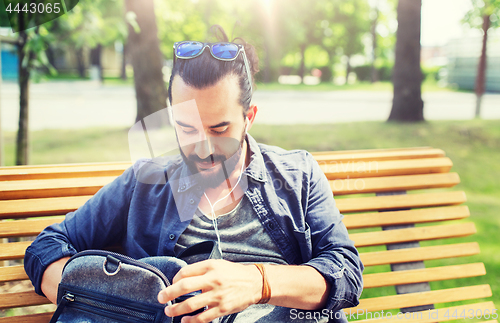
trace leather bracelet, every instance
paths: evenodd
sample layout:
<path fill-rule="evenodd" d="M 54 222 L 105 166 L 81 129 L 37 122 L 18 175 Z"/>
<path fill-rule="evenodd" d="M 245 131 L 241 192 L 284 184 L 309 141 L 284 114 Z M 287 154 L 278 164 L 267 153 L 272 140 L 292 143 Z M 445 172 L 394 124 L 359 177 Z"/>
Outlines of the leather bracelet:
<path fill-rule="evenodd" d="M 253 264 L 257 267 L 261 274 L 263 279 L 262 294 L 261 299 L 255 304 L 264 304 L 268 303 L 271 297 L 271 289 L 269 283 L 267 279 L 265 268 L 263 264 L 259 263 L 257 263 Z"/>

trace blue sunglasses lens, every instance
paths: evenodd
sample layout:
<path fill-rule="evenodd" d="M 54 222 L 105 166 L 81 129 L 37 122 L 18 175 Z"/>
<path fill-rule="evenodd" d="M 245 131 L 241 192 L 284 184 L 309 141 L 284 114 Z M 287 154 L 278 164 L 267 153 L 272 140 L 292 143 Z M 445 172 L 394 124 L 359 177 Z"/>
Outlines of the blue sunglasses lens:
<path fill-rule="evenodd" d="M 212 52 L 215 57 L 223 59 L 233 59 L 237 56 L 238 52 L 238 46 L 234 44 L 214 44 L 212 47 Z"/>
<path fill-rule="evenodd" d="M 195 56 L 200 53 L 200 52 L 204 47 L 203 43 L 197 42 L 186 42 L 188 43 L 183 43 L 178 45 L 176 49 L 176 55 L 179 57 L 183 57 L 187 58 Z"/>

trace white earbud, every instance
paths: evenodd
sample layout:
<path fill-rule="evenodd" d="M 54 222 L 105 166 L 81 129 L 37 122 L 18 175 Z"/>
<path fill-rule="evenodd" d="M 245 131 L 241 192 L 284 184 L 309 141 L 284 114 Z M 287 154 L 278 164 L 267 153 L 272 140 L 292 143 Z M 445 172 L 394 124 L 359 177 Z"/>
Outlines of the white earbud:
<path fill-rule="evenodd" d="M 248 127 L 249 119 L 250 118 L 246 117 L 246 121 L 245 124 L 246 122 L 245 129 L 245 135 L 247 133 Z"/>

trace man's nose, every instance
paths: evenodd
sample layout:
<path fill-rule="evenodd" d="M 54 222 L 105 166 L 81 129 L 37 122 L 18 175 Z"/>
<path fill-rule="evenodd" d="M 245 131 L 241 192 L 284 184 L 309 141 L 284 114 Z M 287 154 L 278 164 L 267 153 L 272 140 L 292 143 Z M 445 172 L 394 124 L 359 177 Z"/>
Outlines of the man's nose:
<path fill-rule="evenodd" d="M 211 140 L 209 136 L 205 136 L 203 140 L 198 141 L 195 145 L 195 152 L 199 158 L 204 159 L 213 154 L 214 149 L 213 148 Z"/>

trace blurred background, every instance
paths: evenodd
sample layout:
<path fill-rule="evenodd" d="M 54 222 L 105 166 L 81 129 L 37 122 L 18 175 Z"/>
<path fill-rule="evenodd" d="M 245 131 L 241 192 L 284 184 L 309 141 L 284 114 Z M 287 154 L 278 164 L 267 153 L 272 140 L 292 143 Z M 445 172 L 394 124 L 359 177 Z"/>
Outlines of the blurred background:
<path fill-rule="evenodd" d="M 0 165 L 80 163 L 130 160 L 127 133 L 134 123 L 166 106 L 166 90 L 172 66 L 173 42 L 185 40 L 207 40 L 210 25 L 220 24 L 231 38 L 242 37 L 256 47 L 260 63 L 253 103 L 260 109 L 250 132 L 257 141 L 286 148 L 319 151 L 428 146 L 443 149 L 454 163 L 452 170 L 460 174 L 461 183 L 455 188 L 466 192 L 471 213 L 479 234 L 473 237 L 481 246 L 481 261 L 485 262 L 489 280 L 496 304 L 500 304 L 500 255 L 496 238 L 500 228 L 500 69 L 500 0 L 245 0 L 233 1 L 211 0 L 82 0 L 67 14 L 39 26 L 15 33 L 8 27 L 0 28 L 1 65 L 0 92 Z"/>
<path fill-rule="evenodd" d="M 65 15 L 34 28 L 15 33 L 7 26 L 0 29 L 1 52 L 0 123 L 6 142 L 0 145 L 0 163 L 6 165 L 51 162 L 31 155 L 30 132 L 46 129 L 84 129 L 90 127 L 129 127 L 136 121 L 165 107 L 166 89 L 172 66 L 172 44 L 178 40 L 209 40 L 209 27 L 214 24 L 222 25 L 230 38 L 241 37 L 256 47 L 260 62 L 260 72 L 256 75 L 257 87 L 253 102 L 260 108 L 257 124 L 278 125 L 336 123 L 371 121 L 400 121 L 500 119 L 500 74 L 500 0 L 323 0 L 243 0 L 236 2 L 209 0 L 170 1 L 166 0 L 83 0 Z M 12 131 L 16 133 L 16 147 L 13 156 L 9 146 Z M 18 19 L 16 27 L 24 22 Z"/>

